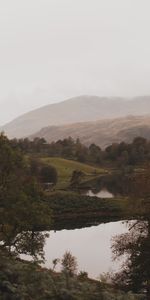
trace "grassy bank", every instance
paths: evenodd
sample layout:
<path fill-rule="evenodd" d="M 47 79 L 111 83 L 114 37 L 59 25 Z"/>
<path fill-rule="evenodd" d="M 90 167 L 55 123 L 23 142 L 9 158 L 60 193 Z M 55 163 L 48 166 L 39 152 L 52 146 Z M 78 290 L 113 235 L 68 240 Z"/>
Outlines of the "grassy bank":
<path fill-rule="evenodd" d="M 99 199 L 101 198 L 87 196 L 73 192 L 70 192 L 61 191 L 57 192 L 54 192 L 49 195 L 47 195 L 47 200 L 49 204 L 51 209 L 52 209 L 54 218 L 59 220 L 64 219 L 70 219 L 81 217 L 91 217 L 95 216 L 108 217 L 120 217 L 127 216 L 129 212 L 128 211 L 128 207 L 129 199 L 124 197 L 113 198 L 109 199 Z"/>

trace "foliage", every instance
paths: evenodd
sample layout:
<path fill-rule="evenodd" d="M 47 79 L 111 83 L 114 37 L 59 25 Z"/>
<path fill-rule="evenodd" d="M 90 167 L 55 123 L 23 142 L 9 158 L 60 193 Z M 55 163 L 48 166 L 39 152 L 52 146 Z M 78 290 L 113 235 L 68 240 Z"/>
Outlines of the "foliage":
<path fill-rule="evenodd" d="M 43 245 L 43 239 L 38 237 L 40 236 L 34 232 L 38 230 L 37 229 L 50 226 L 51 222 L 51 212 L 47 204 L 43 201 L 44 197 L 43 191 L 41 189 L 35 176 L 31 174 L 29 166 L 23 156 L 18 149 L 14 149 L 8 139 L 3 134 L 0 137 L 0 237 L 1 247 L 10 251 L 15 251 L 15 253 L 26 253 L 37 257 L 39 249 L 40 256 L 43 256 L 40 244 L 40 240 Z M 33 232 L 30 236 L 29 232 Z"/>
<path fill-rule="evenodd" d="M 28 139 L 21 139 L 17 140 L 15 139 L 11 141 L 12 147 L 19 148 L 23 153 L 37 154 L 41 156 L 52 157 L 60 157 L 70 159 L 81 162 L 102 165 L 108 165 L 121 167 L 125 167 L 129 165 L 133 166 L 145 162 L 149 161 L 150 157 L 150 142 L 142 137 L 136 137 L 133 142 L 129 144 L 124 142 L 118 143 L 114 143 L 110 145 L 103 150 L 98 146 L 94 144 L 89 145 L 89 147 L 82 144 L 78 138 L 75 142 L 71 137 L 61 140 L 56 141 L 49 144 L 42 138 L 36 138 L 32 141 Z"/>
<path fill-rule="evenodd" d="M 77 268 L 77 263 L 76 259 L 71 253 L 67 251 L 64 255 L 61 262 L 62 267 L 62 271 L 65 273 L 69 274 L 69 276 L 72 276 L 76 274 Z"/>
<path fill-rule="evenodd" d="M 147 291 L 147 299 L 150 299 L 150 255 L 149 257 L 150 249 L 150 221 L 148 220 L 146 221 L 136 221 L 128 224 L 129 228 L 129 232 L 125 234 L 120 235 L 115 238 L 112 248 L 113 250 L 115 260 L 116 259 L 123 255 L 126 259 L 125 263 L 123 264 L 122 271 L 116 274 L 113 279 L 116 286 L 120 287 L 127 291 L 127 290 L 131 290 L 135 292 L 143 292 Z"/>
<path fill-rule="evenodd" d="M 71 185 L 72 187 L 76 187 L 77 186 L 78 187 L 82 180 L 82 177 L 84 177 L 84 173 L 82 171 L 74 170 L 72 174 L 71 181 Z"/>
<path fill-rule="evenodd" d="M 29 159 L 30 171 L 33 176 L 35 176 L 38 181 L 38 183 L 41 183 L 43 188 L 43 184 L 49 183 L 53 183 L 55 185 L 57 183 L 58 177 L 57 171 L 55 167 L 49 164 L 45 163 L 39 159 L 34 157 L 30 157 Z"/>
<path fill-rule="evenodd" d="M 46 269 L 40 267 L 37 263 L 33 262 L 28 262 L 22 261 L 13 257 L 10 258 L 6 253 L 0 252 L 0 300 L 30 300 L 28 299 L 36 300 L 79 300 L 110 300 L 144 300 L 144 297 L 139 295 L 134 295 L 131 293 L 125 293 L 121 291 L 114 289 L 110 286 L 103 288 L 100 282 L 87 278 L 81 281 L 77 276 L 69 277 L 69 286 L 67 289 L 66 282 L 66 278 L 63 273 L 56 273 L 51 270 Z"/>
<path fill-rule="evenodd" d="M 46 166 L 41 167 L 40 174 L 40 178 L 42 183 L 52 183 L 56 184 L 57 182 L 57 173 L 56 169 L 52 166 L 48 165 L 44 165 Z"/>
<path fill-rule="evenodd" d="M 92 197 L 80 194 L 73 192 L 64 192 L 60 191 L 62 192 L 53 192 L 45 197 L 46 200 L 53 212 L 53 216 L 58 220 L 60 221 L 60 220 L 65 218 L 70 220 L 74 218 L 82 216 L 82 217 L 95 216 L 103 216 L 108 217 L 114 216 L 114 217 L 126 215 L 126 206 L 128 202 L 128 199 L 124 198 L 101 199 L 97 197 Z"/>

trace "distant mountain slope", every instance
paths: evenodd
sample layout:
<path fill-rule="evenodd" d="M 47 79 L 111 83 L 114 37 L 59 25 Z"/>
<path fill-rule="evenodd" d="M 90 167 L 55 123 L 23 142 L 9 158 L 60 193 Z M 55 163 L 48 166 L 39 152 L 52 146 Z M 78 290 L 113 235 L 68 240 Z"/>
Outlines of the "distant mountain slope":
<path fill-rule="evenodd" d="M 82 96 L 74 98 L 59 103 L 48 105 L 25 114 L 17 118 L 11 122 L 7 124 L 1 128 L 10 138 L 15 137 L 23 137 L 28 136 L 40 130 L 41 128 L 52 125 L 60 125 L 73 123 L 80 122 L 86 122 L 99 120 L 109 118 L 116 118 L 126 116 L 130 114 L 135 115 L 144 115 L 150 111 L 150 96 L 134 98 L 129 100 L 122 98 L 108 98 L 92 96 Z"/>
<path fill-rule="evenodd" d="M 112 143 L 123 141 L 131 142 L 136 136 L 142 136 L 150 140 L 150 115 L 148 116 L 130 116 L 122 118 L 108 120 L 110 119 L 91 122 L 77 123 L 68 125 L 60 126 L 52 126 L 44 128 L 34 135 L 33 134 L 32 138 L 37 137 L 44 137 L 48 142 L 57 141 L 58 139 L 62 139 L 66 138 L 70 136 L 75 139 L 80 137 L 81 142 L 87 145 L 92 144 L 90 143 L 95 143 L 103 148 Z"/>

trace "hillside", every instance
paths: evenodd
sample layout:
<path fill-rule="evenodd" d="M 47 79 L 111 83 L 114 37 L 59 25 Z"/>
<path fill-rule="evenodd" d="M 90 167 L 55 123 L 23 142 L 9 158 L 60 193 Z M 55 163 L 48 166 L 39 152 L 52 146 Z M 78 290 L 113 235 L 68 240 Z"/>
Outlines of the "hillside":
<path fill-rule="evenodd" d="M 47 164 L 49 164 L 53 166 L 57 169 L 58 175 L 58 179 L 57 188 L 65 188 L 69 186 L 73 171 L 78 170 L 78 171 L 82 171 L 84 174 L 83 180 L 85 181 L 88 180 L 92 179 L 97 175 L 106 173 L 106 171 L 104 169 L 93 167 L 89 165 L 74 161 L 61 158 L 57 158 L 52 157 L 48 158 L 43 158 L 43 162 Z"/>
<path fill-rule="evenodd" d="M 91 143 L 95 143 L 103 148 L 112 143 L 123 141 L 131 142 L 135 136 L 142 136 L 150 140 L 150 115 L 147 116 L 130 116 L 123 118 L 102 120 L 93 122 L 77 123 L 68 125 L 60 126 L 52 126 L 44 128 L 33 136 L 31 137 L 33 138 L 37 136 L 39 137 L 43 137 L 49 142 L 56 141 L 60 139 L 63 139 L 70 136 L 75 139 L 80 137 L 81 142 L 89 146 Z"/>
<path fill-rule="evenodd" d="M 86 122 L 100 120 L 123 117 L 129 115 L 143 115 L 150 111 L 150 96 L 144 97 L 140 97 L 131 99 L 117 98 L 111 98 L 91 96 L 80 96 L 59 103 L 48 105 L 32 111 L 21 116 L 12 121 L 1 128 L 8 136 L 9 138 L 18 137 L 16 138 L 28 136 L 34 134 L 42 128 L 49 126 L 57 126 L 67 124 L 82 122 Z"/>

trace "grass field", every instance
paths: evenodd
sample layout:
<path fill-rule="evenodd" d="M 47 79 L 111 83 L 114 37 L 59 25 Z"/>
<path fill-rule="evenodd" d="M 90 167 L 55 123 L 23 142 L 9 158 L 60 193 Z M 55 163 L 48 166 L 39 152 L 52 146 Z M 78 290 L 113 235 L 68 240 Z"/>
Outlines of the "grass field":
<path fill-rule="evenodd" d="M 74 170 L 78 170 L 82 171 L 85 175 L 83 179 L 84 181 L 92 179 L 98 175 L 106 173 L 107 171 L 101 168 L 94 167 L 86 164 L 74 161 L 56 157 L 52 157 L 48 158 L 43 158 L 42 161 L 53 166 L 57 169 L 58 175 L 58 182 L 56 188 L 59 189 L 63 189 L 68 187 L 69 186 L 71 177 Z"/>

